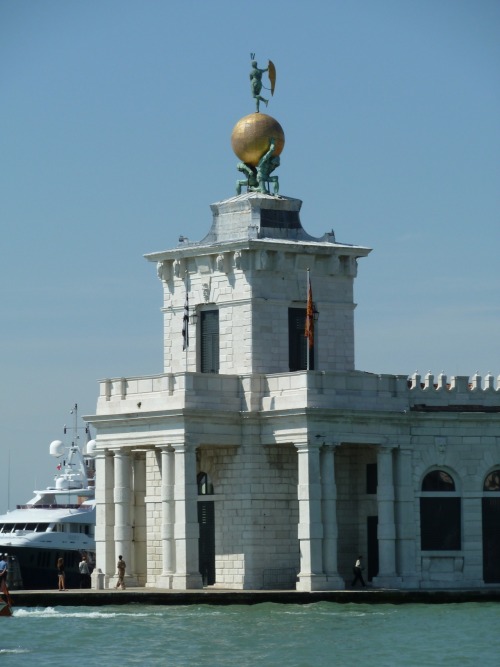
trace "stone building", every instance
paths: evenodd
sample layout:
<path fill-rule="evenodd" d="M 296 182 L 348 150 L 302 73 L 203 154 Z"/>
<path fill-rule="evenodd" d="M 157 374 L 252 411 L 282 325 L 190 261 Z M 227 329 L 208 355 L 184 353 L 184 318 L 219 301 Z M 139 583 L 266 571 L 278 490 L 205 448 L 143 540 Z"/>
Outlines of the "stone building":
<path fill-rule="evenodd" d="M 145 256 L 156 264 L 164 295 L 164 369 L 159 375 L 102 380 L 95 415 L 86 417 L 97 431 L 97 563 L 113 585 L 117 555 L 123 554 L 131 584 L 189 590 L 207 585 L 236 589 L 291 588 L 308 591 L 344 588 L 351 583 L 353 559 L 364 554 L 367 578 L 373 585 L 409 588 L 485 586 L 500 583 L 500 388 L 496 378 L 373 374 L 355 370 L 353 285 L 360 261 L 371 249 L 337 242 L 332 233 L 314 239 L 301 227 L 300 200 L 257 192 L 249 192 L 212 205 L 213 224 L 204 240 Z M 308 340 L 305 335 L 308 269 L 317 319 L 308 359 Z"/>
<path fill-rule="evenodd" d="M 259 110 L 262 73 L 268 72 L 273 93 L 276 73 L 273 63 L 260 70 L 252 59 L 252 92 L 258 112 L 241 118 L 233 129 L 231 140 L 244 179 L 237 182 L 237 196 L 212 205 L 213 223 L 204 239 L 193 244 L 182 237 L 177 247 L 145 256 L 155 264 L 163 286 L 164 370 L 156 376 L 107 379 L 101 382 L 96 414 L 87 418 L 96 430 L 97 563 L 108 585 L 115 582 L 117 555 L 124 555 L 130 584 L 188 590 L 206 585 L 237 589 L 290 588 L 305 591 L 340 589 L 351 583 L 353 562 L 364 553 L 368 580 L 379 586 L 401 587 L 480 586 L 500 583 L 500 378 L 427 376 L 377 375 L 356 370 L 354 350 L 354 284 L 359 262 L 371 249 L 337 242 L 332 231 L 317 239 L 307 234 L 300 220 L 301 200 L 279 196 L 279 179 L 274 173 L 286 140 L 279 122 Z"/>

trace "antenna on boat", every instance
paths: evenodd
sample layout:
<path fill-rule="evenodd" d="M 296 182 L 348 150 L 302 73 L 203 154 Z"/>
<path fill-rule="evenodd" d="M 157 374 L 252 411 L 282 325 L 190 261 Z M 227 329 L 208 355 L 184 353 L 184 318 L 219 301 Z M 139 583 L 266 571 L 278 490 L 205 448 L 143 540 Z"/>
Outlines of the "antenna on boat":
<path fill-rule="evenodd" d="M 74 440 L 72 443 L 73 446 L 75 446 L 79 437 L 78 434 L 78 406 L 76 402 L 74 406 L 70 413 L 74 415 L 74 427 L 73 436 Z"/>
<path fill-rule="evenodd" d="M 10 510 L 10 481 L 11 467 L 10 448 L 8 451 L 8 465 L 7 486 L 7 508 L 9 512 Z"/>

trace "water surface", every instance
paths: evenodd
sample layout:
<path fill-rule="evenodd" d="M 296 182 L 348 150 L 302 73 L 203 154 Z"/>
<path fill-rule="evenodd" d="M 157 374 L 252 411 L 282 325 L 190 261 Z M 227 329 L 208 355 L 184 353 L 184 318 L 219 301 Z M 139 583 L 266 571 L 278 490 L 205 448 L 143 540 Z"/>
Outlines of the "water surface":
<path fill-rule="evenodd" d="M 1 618 L 0 667 L 66 667 L 74 665 L 108 667 L 135 665 L 149 666 L 186 667 L 422 667 L 442 666 L 463 667 L 500 663 L 500 605 L 496 603 L 420 604 L 391 605 L 387 604 L 344 604 L 322 602 L 308 605 L 284 605 L 269 603 L 246 606 L 156 606 L 133 604 L 116 606 L 92 607 L 17 608 L 13 618 Z"/>

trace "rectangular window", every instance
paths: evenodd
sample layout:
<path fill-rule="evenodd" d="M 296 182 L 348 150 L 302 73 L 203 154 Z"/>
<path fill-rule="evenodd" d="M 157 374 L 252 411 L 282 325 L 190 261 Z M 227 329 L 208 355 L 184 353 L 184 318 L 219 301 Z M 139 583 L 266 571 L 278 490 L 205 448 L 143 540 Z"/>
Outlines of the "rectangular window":
<path fill-rule="evenodd" d="M 433 497 L 420 497 L 421 538 L 421 550 L 461 550 L 461 497 L 443 497 L 435 496 Z"/>
<path fill-rule="evenodd" d="M 305 336 L 306 312 L 306 308 L 289 308 L 288 312 L 289 328 L 289 369 L 291 372 L 303 370 L 307 370 L 307 352 L 308 340 Z M 314 370 L 314 345 L 309 349 L 309 366 L 310 370 Z"/>
<path fill-rule="evenodd" d="M 219 310 L 204 310 L 200 312 L 201 334 L 201 352 L 200 371 L 203 373 L 219 373 Z"/>
<path fill-rule="evenodd" d="M 366 465 L 366 494 L 377 494 L 377 487 L 378 483 L 377 476 L 377 463 L 371 463 Z"/>

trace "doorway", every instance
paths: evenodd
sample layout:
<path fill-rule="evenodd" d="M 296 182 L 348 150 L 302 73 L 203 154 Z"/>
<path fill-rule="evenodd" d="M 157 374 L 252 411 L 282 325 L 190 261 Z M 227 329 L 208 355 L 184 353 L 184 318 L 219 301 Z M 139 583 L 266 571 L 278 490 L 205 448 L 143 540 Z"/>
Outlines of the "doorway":
<path fill-rule="evenodd" d="M 204 586 L 215 584 L 215 533 L 214 510 L 214 501 L 198 501 L 199 544 L 199 569 L 203 582 Z"/>
<path fill-rule="evenodd" d="M 482 525 L 483 547 L 483 578 L 485 583 L 500 583 L 500 497 L 490 497 L 482 498 Z"/>
<path fill-rule="evenodd" d="M 378 535 L 378 516 L 367 516 L 367 550 L 368 570 L 367 575 L 368 581 L 372 581 L 372 579 L 378 575 L 379 567 Z"/>

